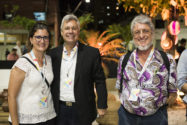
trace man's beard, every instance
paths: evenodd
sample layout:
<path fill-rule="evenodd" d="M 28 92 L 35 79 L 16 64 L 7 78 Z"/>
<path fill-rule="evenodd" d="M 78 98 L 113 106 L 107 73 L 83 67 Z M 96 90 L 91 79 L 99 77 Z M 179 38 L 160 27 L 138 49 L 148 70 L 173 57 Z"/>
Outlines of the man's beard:
<path fill-rule="evenodd" d="M 134 42 L 135 47 L 142 51 L 145 51 L 149 49 L 153 44 L 152 40 L 150 43 L 145 46 L 139 46 L 135 43 Z"/>

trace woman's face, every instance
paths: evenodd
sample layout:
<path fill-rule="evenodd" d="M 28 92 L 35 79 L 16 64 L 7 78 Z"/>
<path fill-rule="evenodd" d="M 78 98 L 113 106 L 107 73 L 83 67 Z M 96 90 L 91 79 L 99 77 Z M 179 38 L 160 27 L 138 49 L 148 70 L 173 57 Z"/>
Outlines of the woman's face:
<path fill-rule="evenodd" d="M 31 38 L 30 39 L 32 46 L 33 44 L 33 49 L 36 51 L 45 52 L 47 49 L 49 45 L 49 34 L 47 30 L 45 29 L 39 29 L 33 34 L 35 35 Z"/>

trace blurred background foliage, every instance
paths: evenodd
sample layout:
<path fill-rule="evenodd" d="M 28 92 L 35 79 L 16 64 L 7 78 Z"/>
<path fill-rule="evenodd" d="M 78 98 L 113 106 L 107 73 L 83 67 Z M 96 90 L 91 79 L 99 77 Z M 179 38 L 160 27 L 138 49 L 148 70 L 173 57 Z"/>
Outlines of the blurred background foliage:
<path fill-rule="evenodd" d="M 102 60 L 102 64 L 106 77 L 107 77 L 110 71 L 109 70 L 109 66 L 107 66 L 107 63 L 110 62 L 115 62 L 115 64 L 117 64 L 119 60 L 120 57 L 126 53 L 128 44 L 129 42 L 132 38 L 130 31 L 130 25 L 122 26 L 119 24 L 113 24 L 108 26 L 106 30 L 102 31 L 103 32 L 99 31 L 93 30 L 94 28 L 89 29 L 88 26 L 89 24 L 94 22 L 94 20 L 93 16 L 89 13 L 90 14 L 84 14 L 83 16 L 79 17 L 81 29 L 80 32 L 80 36 L 79 38 L 80 42 L 84 43 L 85 44 L 99 49 L 101 56 Z"/>
<path fill-rule="evenodd" d="M 12 10 L 10 12 L 11 18 L 8 20 L 4 20 L 0 21 L 0 23 L 3 27 L 10 28 L 17 27 L 22 28 L 26 30 L 28 30 L 33 26 L 36 21 L 32 19 L 27 18 L 23 16 L 17 15 L 17 11 L 19 10 L 19 6 L 17 5 L 12 5 Z M 5 8 L 8 7 L 6 4 L 4 6 Z"/>

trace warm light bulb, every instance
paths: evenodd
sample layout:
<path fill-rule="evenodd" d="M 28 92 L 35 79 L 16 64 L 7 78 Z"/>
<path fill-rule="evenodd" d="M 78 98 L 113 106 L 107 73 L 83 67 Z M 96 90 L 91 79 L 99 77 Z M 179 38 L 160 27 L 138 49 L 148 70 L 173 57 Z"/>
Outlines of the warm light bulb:
<path fill-rule="evenodd" d="M 90 0 L 85 0 L 86 3 L 90 3 Z"/>
<path fill-rule="evenodd" d="M 98 46 L 102 46 L 102 43 L 98 43 Z"/>
<path fill-rule="evenodd" d="M 183 17 L 185 18 L 185 26 L 187 26 L 187 16 Z"/>
<path fill-rule="evenodd" d="M 170 4 L 175 7 L 177 6 L 177 2 L 174 0 L 170 0 Z"/>
<path fill-rule="evenodd" d="M 161 37 L 161 41 L 165 40 L 167 35 L 167 33 L 168 32 L 164 31 Z"/>
<path fill-rule="evenodd" d="M 169 10 L 165 8 L 164 8 L 161 13 L 162 19 L 165 20 L 169 19 Z"/>
<path fill-rule="evenodd" d="M 167 50 L 171 49 L 171 48 L 173 44 L 172 45 L 172 40 L 168 38 L 164 39 L 166 40 L 161 41 L 161 43 L 160 43 L 162 48 L 165 50 Z"/>
<path fill-rule="evenodd" d="M 175 36 L 175 45 L 177 45 L 178 41 L 178 36 Z"/>
<path fill-rule="evenodd" d="M 172 21 L 169 25 L 169 31 L 171 35 L 178 35 L 180 31 L 180 23 L 177 21 Z"/>

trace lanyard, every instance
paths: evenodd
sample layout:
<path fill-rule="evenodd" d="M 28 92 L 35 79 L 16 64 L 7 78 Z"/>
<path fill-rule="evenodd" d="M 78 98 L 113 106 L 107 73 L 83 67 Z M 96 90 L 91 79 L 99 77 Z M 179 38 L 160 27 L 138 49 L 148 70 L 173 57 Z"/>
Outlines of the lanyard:
<path fill-rule="evenodd" d="M 62 59 L 63 59 L 70 62 L 67 67 L 66 76 L 69 77 L 69 74 L 70 70 L 72 67 L 75 61 L 73 60 L 75 57 L 77 53 L 78 48 L 77 45 L 72 49 L 70 56 L 70 59 L 65 58 L 66 54 L 65 56 L 65 51 L 63 51 L 62 55 Z M 64 48 L 65 50 L 65 47 Z"/>
<path fill-rule="evenodd" d="M 31 50 L 30 54 L 31 54 L 33 60 L 35 65 L 36 65 L 38 71 L 42 72 L 43 71 L 44 71 L 45 63 L 46 65 L 45 60 L 45 54 L 43 60 L 43 64 L 42 71 L 41 71 L 39 67 L 40 67 L 35 56 L 33 51 Z"/>
<path fill-rule="evenodd" d="M 26 56 L 22 56 L 21 58 L 25 58 L 29 63 L 30 61 L 30 65 L 31 63 L 34 67 L 34 69 L 35 67 L 37 71 L 38 70 L 35 64 L 28 58 Z M 49 83 L 45 77 L 44 76 L 42 72 L 41 71 L 42 78 L 45 80 L 46 84 L 48 87 L 49 89 Z"/>
<path fill-rule="evenodd" d="M 74 58 L 76 54 L 78 49 L 78 45 L 76 45 L 71 51 L 71 53 L 74 52 L 72 53 L 74 54 L 70 54 L 70 60 L 69 58 L 70 61 L 74 59 L 72 58 Z M 67 52 L 66 48 L 64 47 L 62 55 L 62 57 L 64 60 L 68 60 L 68 59 L 64 57 L 67 55 L 65 55 Z"/>
<path fill-rule="evenodd" d="M 42 76 L 42 80 L 45 81 L 45 63 L 46 65 L 45 61 L 46 63 L 45 58 L 45 54 L 43 60 L 43 64 L 42 69 L 38 68 L 40 67 L 35 56 L 33 51 L 31 50 L 30 54 L 31 54 L 33 61 L 37 69 L 41 74 Z"/>
<path fill-rule="evenodd" d="M 138 77 L 139 80 L 140 78 L 149 64 L 153 55 L 154 51 L 154 47 L 153 47 L 144 65 L 143 68 L 140 73 Z M 137 67 L 136 64 L 137 66 L 136 61 L 136 57 L 137 53 L 135 50 L 134 57 L 134 61 L 136 69 L 136 73 L 137 71 Z"/>

